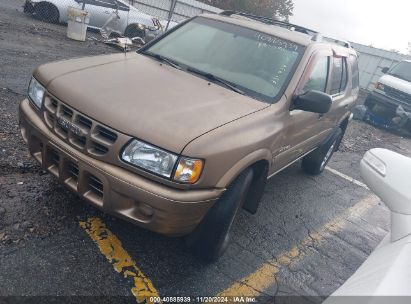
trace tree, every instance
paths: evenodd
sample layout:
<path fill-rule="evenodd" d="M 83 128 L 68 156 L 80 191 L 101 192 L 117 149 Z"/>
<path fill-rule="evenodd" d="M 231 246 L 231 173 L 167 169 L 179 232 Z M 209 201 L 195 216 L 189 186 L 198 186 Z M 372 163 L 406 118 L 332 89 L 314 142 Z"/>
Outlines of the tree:
<path fill-rule="evenodd" d="M 244 12 L 267 17 L 271 18 L 275 16 L 280 16 L 285 18 L 288 20 L 289 17 L 293 15 L 294 4 L 292 0 L 200 0 L 203 2 L 216 7 L 226 10 L 232 10 Z"/>

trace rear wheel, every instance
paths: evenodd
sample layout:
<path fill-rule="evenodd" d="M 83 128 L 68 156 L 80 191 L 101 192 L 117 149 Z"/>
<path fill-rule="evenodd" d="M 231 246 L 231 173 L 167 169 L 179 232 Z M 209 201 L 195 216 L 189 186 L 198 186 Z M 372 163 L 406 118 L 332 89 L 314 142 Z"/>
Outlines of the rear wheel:
<path fill-rule="evenodd" d="M 237 213 L 243 203 L 252 180 L 253 176 L 253 171 L 249 169 L 241 173 L 209 211 L 203 220 L 195 230 L 185 238 L 187 248 L 194 254 L 210 262 L 217 260 L 223 254 L 229 243 L 230 237 L 230 231 Z"/>
<path fill-rule="evenodd" d="M 311 175 L 318 175 L 322 173 L 338 146 L 338 145 L 342 138 L 342 131 L 339 127 L 333 136 L 333 137 L 315 150 L 303 158 L 302 163 L 302 167 L 305 172 Z"/>
<path fill-rule="evenodd" d="M 34 15 L 37 19 L 48 22 L 54 23 L 58 23 L 59 21 L 59 12 L 58 10 L 53 4 L 45 2 L 41 2 L 37 4 L 36 4 L 34 8 Z"/>

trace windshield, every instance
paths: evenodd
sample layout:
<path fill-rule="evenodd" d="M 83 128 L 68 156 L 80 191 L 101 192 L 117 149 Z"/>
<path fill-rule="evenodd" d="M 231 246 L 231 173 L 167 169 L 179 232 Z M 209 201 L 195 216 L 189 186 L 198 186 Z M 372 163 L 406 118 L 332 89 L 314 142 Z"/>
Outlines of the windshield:
<path fill-rule="evenodd" d="M 409 82 L 411 82 L 411 62 L 400 62 L 399 64 L 392 68 L 392 69 L 388 74 L 399 78 L 405 80 Z"/>
<path fill-rule="evenodd" d="M 196 70 L 213 75 L 240 89 L 246 94 L 260 100 L 272 103 L 281 96 L 298 63 L 304 48 L 297 44 L 250 29 L 227 23 L 200 17 L 194 19 L 148 48 L 145 52 L 160 55 L 167 58 L 189 70 Z"/>

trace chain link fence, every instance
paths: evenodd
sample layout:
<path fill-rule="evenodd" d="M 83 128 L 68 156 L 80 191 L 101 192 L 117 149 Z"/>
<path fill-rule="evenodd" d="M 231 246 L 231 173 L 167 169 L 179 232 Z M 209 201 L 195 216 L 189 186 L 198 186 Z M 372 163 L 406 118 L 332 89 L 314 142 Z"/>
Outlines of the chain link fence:
<path fill-rule="evenodd" d="M 142 38 L 153 38 L 148 36 L 154 36 L 174 26 L 183 20 L 197 15 L 203 13 L 220 13 L 222 10 L 195 0 L 26 0 L 24 7 L 24 12 L 44 21 L 56 23 L 67 23 L 69 20 L 68 15 L 69 7 L 88 12 L 90 16 L 88 25 L 89 27 L 98 29 L 110 26 L 110 30 L 121 35 L 129 36 L 145 36 Z M 150 33 L 156 30 L 157 28 L 157 33 Z"/>

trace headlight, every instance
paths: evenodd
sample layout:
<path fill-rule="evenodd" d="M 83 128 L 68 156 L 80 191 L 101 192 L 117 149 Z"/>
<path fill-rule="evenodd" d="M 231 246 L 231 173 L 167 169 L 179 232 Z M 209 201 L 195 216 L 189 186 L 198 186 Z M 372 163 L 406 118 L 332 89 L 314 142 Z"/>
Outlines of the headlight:
<path fill-rule="evenodd" d="M 377 82 L 375 86 L 376 88 L 377 89 L 383 91 L 384 91 L 385 87 L 382 83 Z"/>
<path fill-rule="evenodd" d="M 385 177 L 386 175 L 386 164 L 380 159 L 373 154 L 369 151 L 364 155 L 363 159 L 371 168 L 382 176 Z"/>
<path fill-rule="evenodd" d="M 171 178 L 172 174 L 177 162 L 178 156 L 174 154 L 138 140 L 133 140 L 125 147 L 121 155 L 121 159 L 126 162 L 166 178 Z M 198 159 L 194 159 L 183 157 L 181 157 L 178 162 L 177 168 L 174 174 L 174 180 L 181 183 L 194 184 L 199 180 L 203 169 L 203 161 Z"/>
<path fill-rule="evenodd" d="M 160 175 L 164 177 L 170 178 L 178 157 L 171 153 L 143 142 L 136 140 L 134 140 L 128 144 L 122 153 L 121 158 L 125 161 L 136 166 L 156 174 Z"/>
<path fill-rule="evenodd" d="M 42 103 L 45 91 L 45 89 L 33 76 L 30 82 L 28 91 L 28 95 L 32 102 L 39 108 L 41 108 Z"/>

